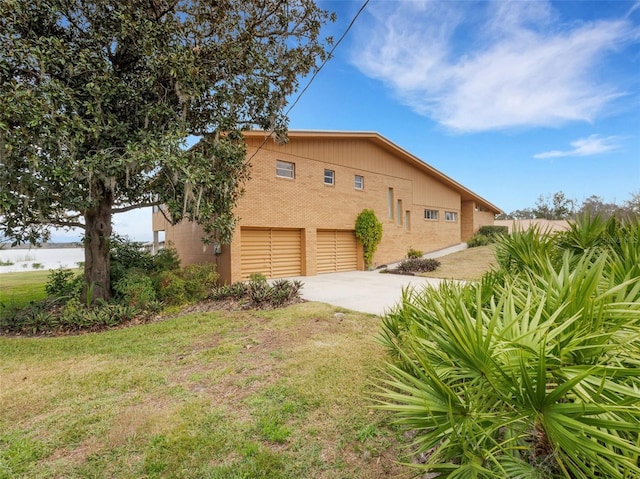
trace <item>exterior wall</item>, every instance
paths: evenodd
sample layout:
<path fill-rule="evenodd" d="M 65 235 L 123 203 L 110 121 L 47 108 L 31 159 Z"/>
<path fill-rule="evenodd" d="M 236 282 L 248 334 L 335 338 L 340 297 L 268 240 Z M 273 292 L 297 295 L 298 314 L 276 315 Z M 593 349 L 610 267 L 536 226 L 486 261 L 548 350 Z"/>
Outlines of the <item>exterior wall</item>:
<path fill-rule="evenodd" d="M 383 225 L 383 238 L 374 257 L 374 266 L 403 259 L 409 247 L 426 251 L 432 251 L 461 242 L 459 222 L 444 222 L 444 211 L 454 211 L 460 216 L 460 194 L 435 180 L 382 148 L 362 139 L 346 140 L 296 140 L 286 145 L 279 145 L 269 141 L 252 160 L 252 177 L 236 210 L 243 227 L 305 228 L 306 254 L 305 275 L 316 275 L 315 241 L 317 229 L 336 229 L 353 230 L 357 216 L 365 208 L 373 209 Z M 276 177 L 276 160 L 295 163 L 295 180 Z M 232 243 L 232 270 L 238 270 L 240 260 L 239 240 Z M 424 220 L 424 208 L 437 209 L 441 212 L 437 221 Z M 324 168 L 335 171 L 335 184 L 331 186 L 324 185 Z M 249 139 L 248 156 L 252 155 L 262 142 L 256 139 Z M 388 188 L 393 188 L 393 219 L 388 214 Z M 364 190 L 355 190 L 354 175 L 364 176 Z M 402 225 L 397 222 L 397 201 L 402 200 Z M 410 217 L 410 230 L 405 227 L 405 216 L 408 210 Z"/>
<path fill-rule="evenodd" d="M 240 221 L 231 244 L 222 248 L 222 253 L 214 255 L 212 246 L 201 247 L 202 230 L 187 223 L 171 227 L 154 217 L 154 231 L 165 229 L 165 242 L 174 244 L 184 264 L 215 260 L 223 281 L 234 282 L 240 280 L 241 262 L 240 228 L 293 228 L 302 230 L 303 256 L 303 275 L 317 275 L 316 241 L 318 229 L 354 230 L 357 215 L 365 208 L 373 209 L 383 226 L 383 236 L 373 260 L 374 266 L 402 260 L 410 247 L 427 252 L 457 244 L 483 224 L 493 224 L 493 213 L 479 214 L 473 201 L 463 201 L 462 193 L 422 167 L 404 158 L 401 151 L 396 151 L 368 138 L 331 137 L 313 138 L 290 136 L 289 143 L 281 145 L 269 140 L 264 144 L 264 137 L 247 135 L 247 152 L 249 159 L 259 149 L 252 159 L 251 179 L 245 186 L 245 194 L 238 203 L 236 213 Z M 276 160 L 295 163 L 295 179 L 276 177 Z M 324 169 L 334 170 L 334 185 L 324 185 Z M 424 220 L 424 209 L 439 210 L 438 220 Z M 388 189 L 393 188 L 393 217 L 388 216 Z M 354 184 L 355 174 L 364 177 L 364 190 L 356 190 Z M 445 221 L 445 211 L 456 212 L 457 222 Z M 363 269 L 362 250 L 358 248 L 358 268 Z M 399 199 L 402 203 L 400 224 L 397 211 Z M 410 221 L 407 227 L 405 217 L 408 213 Z"/>
<path fill-rule="evenodd" d="M 522 219 L 518 220 L 495 220 L 494 224 L 498 226 L 507 226 L 509 233 L 512 233 L 514 228 L 518 230 L 525 230 L 532 227 L 540 228 L 541 231 L 550 233 L 554 232 L 567 230 L 569 227 L 569 223 L 565 220 L 528 219 Z"/>

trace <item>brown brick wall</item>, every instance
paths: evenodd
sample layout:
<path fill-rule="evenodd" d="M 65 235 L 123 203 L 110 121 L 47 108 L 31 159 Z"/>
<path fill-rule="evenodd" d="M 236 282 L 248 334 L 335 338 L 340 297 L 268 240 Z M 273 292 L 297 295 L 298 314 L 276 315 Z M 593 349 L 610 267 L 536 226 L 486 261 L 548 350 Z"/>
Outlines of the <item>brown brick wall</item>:
<path fill-rule="evenodd" d="M 383 225 L 383 238 L 374 257 L 374 266 L 397 261 L 404 258 L 409 247 L 427 252 L 462 242 L 464 235 L 476 228 L 477 217 L 473 202 L 462 202 L 460 193 L 387 149 L 361 138 L 337 141 L 304 140 L 292 138 L 287 145 L 278 145 L 269 140 L 252 159 L 251 179 L 246 185 L 245 195 L 240 199 L 236 211 L 242 227 L 295 228 L 302 229 L 303 247 L 303 274 L 316 275 L 316 229 L 353 230 L 357 216 L 365 208 L 373 209 Z M 201 230 L 187 222 L 171 229 L 154 218 L 154 230 L 166 229 L 165 240 L 174 244 L 184 263 L 215 261 L 224 280 L 232 282 L 240 279 L 241 250 L 238 229 L 231 244 L 223 249 L 223 254 L 214 256 L 212 246 L 204 247 L 200 244 Z M 276 159 L 295 163 L 295 179 L 276 178 Z M 335 171 L 335 185 L 327 186 L 323 181 L 325 168 Z M 388 188 L 394 189 L 393 219 L 388 217 Z M 424 219 L 424 208 L 439 210 L 438 221 Z M 255 138 L 248 138 L 248 155 L 251 156 L 262 142 Z M 364 176 L 364 191 L 354 189 L 354 175 Z M 445 210 L 458 213 L 458 222 L 445 222 Z M 402 200 L 402 225 L 397 222 L 397 200 Z M 405 227 L 406 211 L 410 213 L 410 230 Z M 360 268 L 364 264 L 359 257 Z"/>

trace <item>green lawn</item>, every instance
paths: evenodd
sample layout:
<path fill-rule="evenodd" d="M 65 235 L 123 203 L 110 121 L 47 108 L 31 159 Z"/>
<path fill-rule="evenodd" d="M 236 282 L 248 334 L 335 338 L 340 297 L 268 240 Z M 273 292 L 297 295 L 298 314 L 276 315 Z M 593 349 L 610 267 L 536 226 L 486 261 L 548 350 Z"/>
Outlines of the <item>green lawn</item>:
<path fill-rule="evenodd" d="M 0 478 L 304 478 L 368 478 L 409 477 L 409 471 L 396 463 L 403 458 L 402 434 L 389 424 L 388 415 L 370 408 L 371 382 L 384 357 L 383 349 L 373 341 L 379 327 L 378 317 L 350 312 L 335 316 L 339 309 L 319 303 L 304 303 L 273 311 L 199 312 L 143 325 L 94 334 L 49 338 L 0 338 Z"/>
<path fill-rule="evenodd" d="M 45 299 L 46 295 L 45 290 L 45 284 L 50 271 L 32 271 L 0 274 L 0 305 L 7 307 L 13 307 L 20 308 L 26 306 L 32 301 L 39 301 Z"/>

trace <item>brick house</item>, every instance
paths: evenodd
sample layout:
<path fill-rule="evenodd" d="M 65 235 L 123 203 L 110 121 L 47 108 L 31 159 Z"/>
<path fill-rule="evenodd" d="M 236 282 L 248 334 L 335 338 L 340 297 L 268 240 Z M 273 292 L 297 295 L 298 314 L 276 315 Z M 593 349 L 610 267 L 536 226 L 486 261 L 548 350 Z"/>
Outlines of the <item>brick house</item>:
<path fill-rule="evenodd" d="M 231 244 L 218 246 L 201 244 L 202 231 L 197 225 L 186 221 L 172 227 L 158 211 L 153 214 L 154 243 L 158 243 L 164 231 L 164 241 L 177 249 L 183 265 L 204 262 L 215 262 L 222 281 L 235 282 L 257 272 L 271 278 L 363 269 L 364 265 L 361 248 L 355 237 L 354 227 L 357 216 L 364 208 L 373 209 L 383 225 L 383 238 L 374 257 L 375 266 L 404 258 L 410 247 L 427 252 L 436 250 L 468 240 L 479 227 L 492 224 L 500 209 L 377 133 L 363 132 L 327 132 L 289 131 L 287 144 L 279 144 L 270 139 L 265 142 L 265 132 L 248 130 L 245 134 L 249 158 L 258 150 L 252 160 L 251 180 L 245 185 L 245 195 L 240 199 L 236 212 L 240 219 Z"/>

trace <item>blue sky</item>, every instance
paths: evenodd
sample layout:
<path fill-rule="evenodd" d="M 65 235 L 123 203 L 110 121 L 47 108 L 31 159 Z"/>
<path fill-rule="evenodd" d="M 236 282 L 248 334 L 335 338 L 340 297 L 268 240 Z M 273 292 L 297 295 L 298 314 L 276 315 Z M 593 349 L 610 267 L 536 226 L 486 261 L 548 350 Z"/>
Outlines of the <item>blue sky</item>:
<path fill-rule="evenodd" d="M 508 212 L 534 205 L 537 197 L 563 190 L 568 197 L 581 201 L 594 194 L 619 204 L 640 190 L 640 1 L 411 1 L 371 0 L 330 60 L 290 112 L 290 129 L 376 131 Z M 150 213 L 144 211 L 115 218 L 114 228 L 119 233 L 141 241 L 151 239 Z M 337 12 L 338 20 L 325 28 L 325 34 L 340 37 L 364 1 L 319 1 L 321 7 Z"/>

